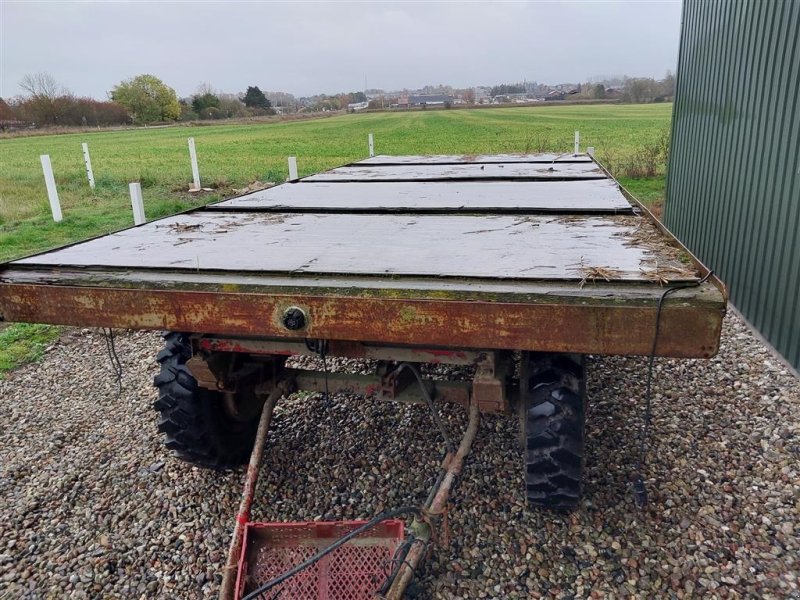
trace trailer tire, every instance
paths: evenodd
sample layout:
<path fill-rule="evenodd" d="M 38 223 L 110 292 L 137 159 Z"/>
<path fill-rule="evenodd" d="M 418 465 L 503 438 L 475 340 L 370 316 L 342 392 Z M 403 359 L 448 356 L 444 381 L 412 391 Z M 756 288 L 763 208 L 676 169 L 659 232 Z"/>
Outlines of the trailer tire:
<path fill-rule="evenodd" d="M 582 474 L 584 463 L 585 410 L 585 386 L 584 363 L 582 355 L 522 352 L 520 417 L 525 458 L 525 477 L 527 502 L 532 506 L 558 510 L 573 510 L 579 502 L 582 492 Z"/>
<path fill-rule="evenodd" d="M 166 346 L 157 356 L 161 371 L 153 380 L 160 395 L 153 405 L 159 415 L 158 430 L 165 435 L 165 445 L 178 458 L 201 467 L 217 470 L 224 470 L 237 467 L 248 462 L 255 439 L 259 416 L 248 422 L 241 422 L 231 419 L 224 410 L 222 393 L 200 387 L 185 363 L 192 357 L 192 349 L 187 335 L 179 333 L 165 333 Z"/>

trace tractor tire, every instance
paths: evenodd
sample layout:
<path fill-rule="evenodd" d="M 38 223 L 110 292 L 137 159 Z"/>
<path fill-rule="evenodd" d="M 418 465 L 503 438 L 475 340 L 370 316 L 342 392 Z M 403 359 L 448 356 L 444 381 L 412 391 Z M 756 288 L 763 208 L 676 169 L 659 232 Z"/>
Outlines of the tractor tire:
<path fill-rule="evenodd" d="M 160 394 L 153 406 L 159 414 L 158 430 L 165 435 L 165 445 L 178 458 L 201 467 L 217 470 L 227 470 L 247 463 L 254 444 L 259 419 L 258 410 L 254 418 L 244 422 L 231 418 L 224 408 L 223 393 L 201 388 L 185 363 L 192 357 L 192 349 L 187 335 L 179 333 L 165 333 L 166 346 L 157 356 L 161 371 L 153 380 Z"/>
<path fill-rule="evenodd" d="M 582 474 L 584 462 L 585 410 L 585 382 L 583 355 L 522 352 L 520 388 L 521 392 L 520 407 L 521 437 L 524 445 L 526 497 L 530 506 L 564 511 L 574 509 L 580 501 L 582 490 Z"/>

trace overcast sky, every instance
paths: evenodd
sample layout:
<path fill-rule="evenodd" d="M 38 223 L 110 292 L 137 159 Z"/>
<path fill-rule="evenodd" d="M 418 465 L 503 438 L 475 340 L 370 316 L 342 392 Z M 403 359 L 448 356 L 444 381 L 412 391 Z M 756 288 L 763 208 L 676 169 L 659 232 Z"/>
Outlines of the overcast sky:
<path fill-rule="evenodd" d="M 49 72 L 75 94 L 103 98 L 118 81 L 143 73 L 156 74 L 183 96 L 193 93 L 202 81 L 228 93 L 242 91 L 249 85 L 259 85 L 262 90 L 285 91 L 299 95 L 364 90 L 365 78 L 370 88 L 397 89 L 442 83 L 462 87 L 531 80 L 546 83 L 576 82 L 603 75 L 660 76 L 676 67 L 681 8 L 680 1 L 450 2 L 166 2 L 34 1 L 0 0 L 0 98 L 22 93 L 18 83 L 26 73 Z"/>

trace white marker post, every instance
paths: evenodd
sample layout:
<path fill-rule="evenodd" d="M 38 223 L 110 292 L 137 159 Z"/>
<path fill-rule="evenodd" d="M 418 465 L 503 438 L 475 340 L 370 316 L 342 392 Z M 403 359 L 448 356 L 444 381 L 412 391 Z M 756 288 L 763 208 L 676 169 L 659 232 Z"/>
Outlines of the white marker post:
<path fill-rule="evenodd" d="M 289 177 L 288 181 L 297 181 L 298 179 L 297 160 L 295 156 L 288 157 Z"/>
<path fill-rule="evenodd" d="M 580 135 L 579 131 L 575 130 L 574 145 L 574 153 L 575 155 L 579 154 L 580 150 Z"/>
<path fill-rule="evenodd" d="M 140 183 L 136 182 L 129 184 L 130 194 L 135 226 L 143 225 L 146 221 L 144 210 L 142 192 Z"/>
<path fill-rule="evenodd" d="M 368 136 L 369 155 L 370 157 L 374 157 L 375 153 L 374 152 L 374 138 L 373 133 L 369 133 Z"/>
<path fill-rule="evenodd" d="M 587 154 L 594 159 L 595 149 L 594 147 L 588 147 L 587 150 Z"/>
<path fill-rule="evenodd" d="M 53 218 L 55 222 L 61 222 L 63 218 L 55 181 L 52 169 L 51 161 L 49 155 L 40 155 L 40 159 L 43 170 L 48 196 Z"/>
<path fill-rule="evenodd" d="M 191 163 L 193 179 L 193 186 L 192 191 L 200 191 L 201 189 L 200 179 L 196 151 L 194 138 L 190 137 L 188 140 L 189 151 Z"/>
<path fill-rule="evenodd" d="M 82 143 L 82 147 L 87 176 L 89 184 L 92 190 L 96 189 L 95 188 L 95 184 L 91 162 L 90 156 L 87 143 Z"/>

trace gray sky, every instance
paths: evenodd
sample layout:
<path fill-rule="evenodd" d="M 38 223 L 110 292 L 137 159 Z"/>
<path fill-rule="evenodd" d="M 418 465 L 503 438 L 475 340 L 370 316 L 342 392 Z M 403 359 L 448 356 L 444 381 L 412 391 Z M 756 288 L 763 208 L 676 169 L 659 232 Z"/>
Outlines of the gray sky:
<path fill-rule="evenodd" d="M 661 76 L 676 65 L 681 8 L 680 1 L 482 2 L 218 2 L 123 2 L 0 0 L 0 97 L 22 93 L 17 84 L 26 73 L 48 71 L 75 94 L 103 98 L 118 81 L 143 73 L 156 74 L 183 96 L 193 93 L 201 82 L 210 82 L 215 89 L 230 92 L 242 91 L 249 85 L 301 95 L 362 90 L 366 76 L 368 86 L 387 89 L 412 88 L 441 83 L 462 87 L 531 80 L 546 83 L 585 81 L 597 75 Z"/>

